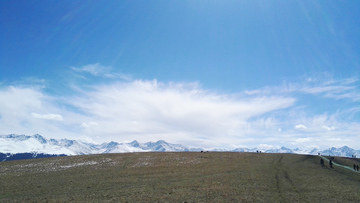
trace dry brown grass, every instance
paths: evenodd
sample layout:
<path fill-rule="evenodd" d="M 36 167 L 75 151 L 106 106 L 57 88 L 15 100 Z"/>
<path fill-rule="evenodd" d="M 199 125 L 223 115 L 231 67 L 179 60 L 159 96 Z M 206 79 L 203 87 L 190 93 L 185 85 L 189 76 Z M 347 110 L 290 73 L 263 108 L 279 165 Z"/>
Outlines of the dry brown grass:
<path fill-rule="evenodd" d="M 149 153 L 109 154 L 62 157 L 4 162 L 0 163 L 0 202 L 142 202 L 300 202 L 360 202 L 360 174 L 340 167 L 329 168 L 320 166 L 320 157 L 314 156 L 283 154 L 231 153 L 224 152 L 198 153 L 183 152 L 179 153 Z M 345 164 L 352 164 L 359 160 L 349 159 Z"/>

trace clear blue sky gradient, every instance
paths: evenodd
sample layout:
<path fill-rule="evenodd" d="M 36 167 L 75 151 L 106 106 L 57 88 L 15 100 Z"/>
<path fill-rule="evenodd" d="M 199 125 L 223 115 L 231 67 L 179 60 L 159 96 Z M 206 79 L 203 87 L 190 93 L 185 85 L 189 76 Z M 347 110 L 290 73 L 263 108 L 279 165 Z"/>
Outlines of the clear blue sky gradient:
<path fill-rule="evenodd" d="M 186 84 L 196 82 L 205 90 L 213 91 L 220 95 L 235 95 L 256 90 L 260 91 L 259 98 L 274 95 L 296 98 L 296 103 L 291 105 L 291 109 L 303 109 L 303 113 L 309 117 L 326 114 L 331 115 L 341 111 L 349 111 L 338 116 L 338 122 L 358 125 L 360 117 L 356 110 L 359 106 L 360 34 L 360 2 L 355 0 L 343 1 L 219 1 L 169 1 L 165 0 L 147 1 L 79 1 L 73 0 L 55 1 L 1 0 L 0 5 L 0 86 L 3 90 L 10 86 L 21 87 L 34 85 L 43 79 L 45 88 L 38 91 L 58 98 L 73 94 L 75 89 L 68 86 L 72 83 L 85 89 L 91 86 L 111 84 L 119 81 L 80 71 L 84 66 L 97 63 L 108 72 L 121 74 L 128 76 L 128 80 L 118 79 L 125 83 L 131 83 L 136 80 L 149 81 L 156 79 L 160 83 Z M 333 82 L 332 88 L 339 86 L 348 88 L 346 96 L 338 91 L 330 93 L 326 90 L 306 94 L 304 88 L 328 86 L 326 82 Z M 291 110 L 285 110 L 276 114 L 272 111 L 252 117 L 248 121 L 271 115 L 277 117 L 279 121 L 286 119 Z M 56 104 L 75 112 L 82 111 L 71 105 L 59 102 Z M 278 90 L 285 86 L 297 88 L 286 93 Z M 251 142 L 251 146 L 258 144 L 271 144 L 259 138 L 258 142 Z M 346 130 L 337 135 L 332 135 L 334 140 L 346 135 Z M 289 133 L 297 138 L 307 138 L 306 131 L 302 136 Z M 301 122 L 289 125 L 292 129 Z M 310 81 L 316 81 L 311 85 L 303 85 Z M 282 145 L 274 140 L 271 145 Z M 79 79 L 80 75 L 87 79 Z M 75 131 L 66 127 L 67 131 Z M 241 142 L 237 145 L 247 145 Z"/>

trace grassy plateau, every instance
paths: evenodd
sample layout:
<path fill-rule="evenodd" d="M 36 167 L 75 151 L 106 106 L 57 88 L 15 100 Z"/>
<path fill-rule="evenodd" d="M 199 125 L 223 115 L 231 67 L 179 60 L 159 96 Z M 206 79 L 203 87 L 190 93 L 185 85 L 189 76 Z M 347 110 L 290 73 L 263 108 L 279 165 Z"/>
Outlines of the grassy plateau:
<path fill-rule="evenodd" d="M 60 157 L 0 162 L 0 202 L 189 202 L 332 202 L 360 202 L 360 173 L 341 167 L 330 168 L 326 160 L 324 168 L 320 164 L 320 157 L 307 155 L 221 152 L 202 153 L 198 152 L 176 152 L 156 153 L 150 152 L 148 153 L 107 154 Z M 352 167 L 354 163 L 360 165 L 360 160 L 347 158 L 335 157 L 333 162 Z"/>

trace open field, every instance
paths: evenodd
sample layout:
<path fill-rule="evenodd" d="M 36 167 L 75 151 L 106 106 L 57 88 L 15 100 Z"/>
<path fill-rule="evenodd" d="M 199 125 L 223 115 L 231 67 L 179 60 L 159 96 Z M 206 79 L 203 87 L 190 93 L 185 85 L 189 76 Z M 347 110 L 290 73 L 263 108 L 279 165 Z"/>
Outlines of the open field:
<path fill-rule="evenodd" d="M 46 158 L 41 159 L 0 162 L 0 202 L 107 202 L 360 202 L 360 173 L 340 167 L 329 168 L 327 161 L 324 168 L 320 166 L 320 158 L 315 156 L 288 154 L 280 154 L 217 152 L 205 153 L 185 152 L 177 153 L 145 153 L 109 154 Z M 360 165 L 359 159 L 354 159 L 335 157 L 335 162 L 352 166 L 354 163 Z"/>

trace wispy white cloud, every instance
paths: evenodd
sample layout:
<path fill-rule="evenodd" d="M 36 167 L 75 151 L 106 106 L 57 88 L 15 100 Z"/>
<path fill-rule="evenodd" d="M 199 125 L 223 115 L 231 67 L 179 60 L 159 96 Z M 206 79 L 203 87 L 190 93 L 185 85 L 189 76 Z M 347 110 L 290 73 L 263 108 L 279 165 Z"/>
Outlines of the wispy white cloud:
<path fill-rule="evenodd" d="M 322 126 L 322 128 L 327 129 L 325 130 L 331 131 L 337 129 L 333 126 L 329 126 L 331 127 L 327 126 Z"/>
<path fill-rule="evenodd" d="M 358 81 L 358 79 L 354 78 L 347 78 L 349 79 L 337 80 L 332 80 L 331 83 L 329 82 L 316 85 L 309 87 L 310 86 L 301 88 L 300 92 L 311 94 L 319 95 L 327 98 L 342 99 L 349 99 L 353 101 L 360 101 L 360 95 L 359 88 L 354 83 Z"/>
<path fill-rule="evenodd" d="M 330 138 L 326 140 L 330 141 L 343 141 L 343 139 L 339 138 Z"/>
<path fill-rule="evenodd" d="M 82 68 L 71 67 L 72 70 L 76 72 L 85 72 L 89 73 L 94 76 L 105 77 L 105 78 L 116 79 L 121 79 L 129 81 L 131 80 L 131 77 L 128 75 L 121 73 L 115 73 L 111 71 L 114 70 L 110 67 L 103 66 L 98 63 L 94 64 L 90 64 L 80 67 Z"/>
<path fill-rule="evenodd" d="M 360 80 L 356 77 L 350 77 L 352 78 L 348 78 L 341 80 L 340 79 L 341 84 L 346 85 L 352 84 L 359 81 Z"/>
<path fill-rule="evenodd" d="M 50 120 L 54 120 L 61 121 L 63 120 L 63 117 L 61 115 L 57 114 L 43 114 L 31 113 L 32 117 L 35 118 Z"/>
<path fill-rule="evenodd" d="M 86 65 L 80 68 L 72 67 L 71 68 L 71 69 L 77 72 L 87 72 L 95 76 L 101 76 L 110 71 L 111 69 L 111 67 L 107 67 L 103 66 L 98 63 L 94 64 L 92 64 Z"/>
<path fill-rule="evenodd" d="M 81 123 L 80 127 L 83 128 L 91 128 L 89 127 L 93 125 L 97 126 L 99 124 L 95 122 L 87 122 L 89 123 L 82 122 L 84 123 Z"/>
<path fill-rule="evenodd" d="M 348 99 L 354 102 L 360 101 L 360 94 L 359 87 L 355 84 L 360 80 L 356 77 L 354 77 L 343 79 L 334 80 L 331 76 L 327 75 L 323 78 L 321 80 L 316 78 L 308 78 L 303 82 L 295 83 L 285 82 L 279 86 L 269 86 L 259 89 L 252 90 L 248 90 L 244 91 L 245 94 L 250 95 L 270 95 L 274 94 L 281 95 L 295 93 L 309 94 L 316 95 L 327 98 L 340 99 Z"/>
<path fill-rule="evenodd" d="M 300 88 L 299 91 L 303 93 L 310 94 L 312 94 L 322 96 L 326 98 L 343 99 L 348 99 L 353 101 L 354 102 L 360 101 L 360 92 L 358 86 L 354 83 L 358 82 L 358 78 L 346 78 L 348 79 L 344 79 L 336 80 L 332 79 L 328 81 L 323 81 L 322 83 L 311 85 L 313 86 L 305 86 Z"/>
<path fill-rule="evenodd" d="M 286 94 L 299 91 L 299 89 L 302 87 L 298 84 L 296 84 L 288 83 L 284 82 L 282 85 L 278 86 L 267 86 L 260 89 L 252 90 L 245 90 L 244 93 L 248 95 L 261 95 L 278 94 L 276 95 L 282 94 Z"/>
<path fill-rule="evenodd" d="M 356 102 L 360 101 L 360 93 L 358 92 L 344 92 L 338 93 L 334 92 L 330 92 L 325 94 L 325 97 L 337 99 L 337 100 L 340 99 L 349 99 L 355 102 Z"/>
<path fill-rule="evenodd" d="M 355 89 L 355 87 L 343 86 L 319 86 L 315 87 L 307 87 L 302 89 L 301 91 L 305 93 L 313 94 L 317 94 L 327 92 L 335 93 L 339 93 L 350 90 Z"/>

